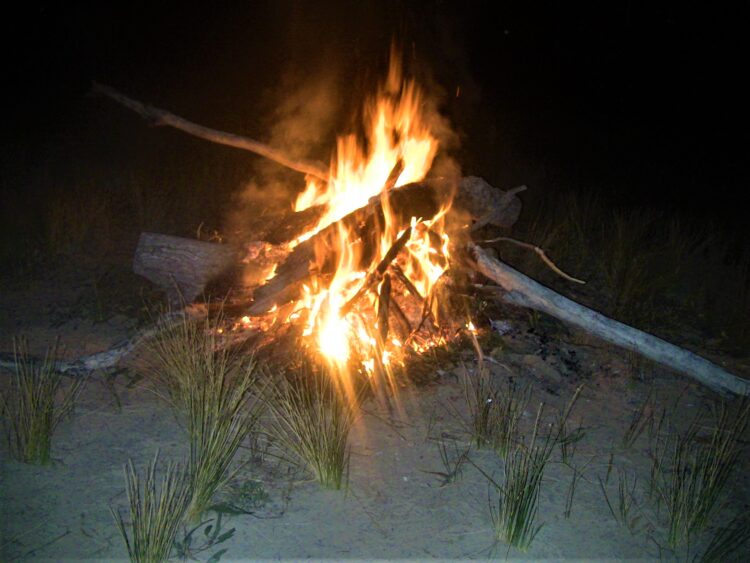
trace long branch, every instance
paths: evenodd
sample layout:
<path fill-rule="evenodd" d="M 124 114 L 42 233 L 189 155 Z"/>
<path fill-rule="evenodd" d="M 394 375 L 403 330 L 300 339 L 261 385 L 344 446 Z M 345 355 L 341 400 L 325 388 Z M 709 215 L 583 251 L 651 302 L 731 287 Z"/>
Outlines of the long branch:
<path fill-rule="evenodd" d="M 577 326 L 611 343 L 633 351 L 661 364 L 690 376 L 718 392 L 729 392 L 744 396 L 750 396 L 750 381 L 737 377 L 715 364 L 689 351 L 591 310 L 549 289 L 507 265 L 491 257 L 477 245 L 471 243 L 468 248 L 476 270 L 497 283 L 506 291 L 502 299 L 508 303 L 540 311 Z"/>
<path fill-rule="evenodd" d="M 196 124 L 165 110 L 146 104 L 128 97 L 111 87 L 94 82 L 92 86 L 93 93 L 106 96 L 133 111 L 158 126 L 169 126 L 194 136 L 219 144 L 230 146 L 255 153 L 293 170 L 327 181 L 329 176 L 327 169 L 319 163 L 303 159 L 293 159 L 283 152 L 267 145 L 246 137 L 213 129 Z"/>

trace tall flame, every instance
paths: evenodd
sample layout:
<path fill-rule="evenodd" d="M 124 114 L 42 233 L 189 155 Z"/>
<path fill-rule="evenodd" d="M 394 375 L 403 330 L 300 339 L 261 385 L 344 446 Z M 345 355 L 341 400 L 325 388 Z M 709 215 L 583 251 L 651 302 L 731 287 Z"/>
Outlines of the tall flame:
<path fill-rule="evenodd" d="M 375 98 L 365 105 L 364 144 L 353 134 L 338 138 L 328 182 L 310 181 L 295 203 L 295 210 L 300 211 L 317 204 L 327 207 L 316 227 L 297 239 L 299 243 L 352 212 L 365 206 L 371 198 L 380 195 L 394 172 L 399 172 L 392 189 L 424 179 L 429 171 L 438 148 L 438 141 L 431 133 L 423 109 L 423 93 L 414 81 L 403 80 L 400 59 L 392 50 L 388 77 Z M 360 266 L 362 250 L 357 236 L 340 223 L 336 225 L 333 244 L 329 239 L 325 251 L 329 256 L 332 248 L 336 255 L 336 270 L 330 280 L 315 279 L 305 290 L 296 310 L 308 310 L 305 335 L 314 339 L 321 354 L 344 373 L 355 353 L 369 373 L 376 365 L 387 366 L 404 343 L 395 338 L 379 343 L 377 321 L 342 309 L 360 288 L 368 274 L 405 231 L 394 222 L 394 216 L 383 197 L 385 221 L 368 273 Z M 433 218 L 412 218 L 409 238 L 401 255 L 401 270 L 421 295 L 426 297 L 447 267 L 447 235 L 441 233 L 444 209 Z M 377 297 L 368 294 L 369 304 L 377 307 Z M 441 242 L 436 249 L 435 236 Z"/>

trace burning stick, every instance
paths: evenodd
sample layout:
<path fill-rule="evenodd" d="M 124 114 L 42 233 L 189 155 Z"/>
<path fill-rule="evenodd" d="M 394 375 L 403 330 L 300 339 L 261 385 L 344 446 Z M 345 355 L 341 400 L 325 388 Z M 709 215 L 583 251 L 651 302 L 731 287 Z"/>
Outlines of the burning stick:
<path fill-rule="evenodd" d="M 340 313 L 343 318 L 352 308 L 358 299 L 373 287 L 383 276 L 388 267 L 407 243 L 411 235 L 411 227 L 407 227 L 403 234 L 396 240 L 376 267 L 368 276 L 355 294 L 341 309 Z"/>
<path fill-rule="evenodd" d="M 391 280 L 389 275 L 386 272 L 383 276 L 383 280 L 379 292 L 377 312 L 378 332 L 379 332 L 381 347 L 384 347 L 387 340 L 389 327 L 388 316 L 389 318 L 389 307 L 391 300 Z"/>
<path fill-rule="evenodd" d="M 390 269 L 399 280 L 412 295 L 420 300 L 424 299 L 424 298 L 419 291 L 409 279 L 397 263 L 390 264 Z"/>
<path fill-rule="evenodd" d="M 328 170 L 319 163 L 301 159 L 293 159 L 278 149 L 273 148 L 249 138 L 212 129 L 196 124 L 162 109 L 151 106 L 130 98 L 111 87 L 94 82 L 92 86 L 92 93 L 106 96 L 133 111 L 157 126 L 168 126 L 209 141 L 249 151 L 265 157 L 281 165 L 296 171 L 313 176 L 327 182 L 329 177 Z"/>

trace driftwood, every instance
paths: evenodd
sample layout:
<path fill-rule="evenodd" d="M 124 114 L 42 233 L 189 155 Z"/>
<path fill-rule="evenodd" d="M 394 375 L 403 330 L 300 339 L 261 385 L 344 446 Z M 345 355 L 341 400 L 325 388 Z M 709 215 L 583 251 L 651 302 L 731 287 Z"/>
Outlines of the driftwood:
<path fill-rule="evenodd" d="M 743 396 L 750 396 L 750 381 L 734 376 L 719 366 L 697 355 L 654 336 L 612 319 L 579 304 L 549 289 L 507 265 L 491 257 L 477 245 L 469 244 L 469 252 L 474 261 L 473 267 L 486 277 L 497 283 L 505 290 L 502 300 L 510 304 L 537 310 L 579 327 L 604 340 L 642 355 L 652 360 L 689 376 L 720 393 L 731 393 Z"/>
<path fill-rule="evenodd" d="M 86 376 L 97 370 L 106 370 L 114 368 L 134 351 L 140 345 L 186 320 L 200 320 L 208 314 L 208 310 L 205 306 L 193 305 L 180 311 L 172 312 L 164 314 L 151 326 L 138 332 L 134 336 L 115 345 L 108 350 L 84 356 L 71 360 L 54 359 L 54 371 L 72 376 Z M 0 354 L 0 368 L 13 370 L 17 367 L 16 358 L 11 354 Z M 40 364 L 45 360 L 38 358 L 30 358 L 29 361 L 36 364 Z"/>
<path fill-rule="evenodd" d="M 208 283 L 239 265 L 239 251 L 231 245 L 213 243 L 167 235 L 143 232 L 140 237 L 133 261 L 133 269 L 135 273 L 144 277 L 166 290 L 171 305 L 191 302 L 202 293 Z"/>
<path fill-rule="evenodd" d="M 313 161 L 291 158 L 282 151 L 246 137 L 217 130 L 196 124 L 165 110 L 151 106 L 130 98 L 111 87 L 94 82 L 92 86 L 92 93 L 105 96 L 130 109 L 157 126 L 168 126 L 202 139 L 252 152 L 293 170 L 327 181 L 329 176 L 328 171 L 322 164 Z"/>

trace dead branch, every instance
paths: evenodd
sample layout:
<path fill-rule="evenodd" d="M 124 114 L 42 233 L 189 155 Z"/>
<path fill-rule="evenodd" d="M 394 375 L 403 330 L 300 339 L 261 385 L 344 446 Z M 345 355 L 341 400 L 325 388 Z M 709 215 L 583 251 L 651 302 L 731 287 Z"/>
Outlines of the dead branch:
<path fill-rule="evenodd" d="M 535 245 L 509 237 L 498 237 L 492 239 L 480 241 L 484 243 L 505 242 L 510 242 L 517 245 L 535 252 L 547 266 L 557 274 L 569 281 L 581 284 L 585 284 L 585 281 L 575 278 L 567 274 L 557 267 L 551 259 L 546 254 L 543 249 Z"/>
<path fill-rule="evenodd" d="M 612 319 L 579 304 L 549 289 L 507 265 L 491 257 L 476 244 L 470 244 L 468 251 L 474 261 L 472 265 L 477 271 L 497 283 L 506 291 L 501 299 L 507 303 L 540 311 L 577 326 L 609 342 L 640 354 L 656 362 L 688 375 L 719 393 L 730 393 L 750 397 L 750 382 L 731 374 L 715 364 L 685 349 L 678 347 L 659 338 Z"/>
<path fill-rule="evenodd" d="M 65 360 L 55 359 L 53 367 L 56 372 L 72 376 L 89 376 L 93 371 L 110 369 L 115 367 L 126 358 L 140 345 L 187 320 L 196 321 L 206 317 L 208 311 L 206 307 L 193 305 L 181 311 L 171 312 L 163 315 L 151 326 L 136 333 L 133 337 L 115 345 L 110 349 L 71 360 Z M 0 368 L 15 370 L 17 366 L 16 359 L 12 355 L 2 354 L 0 358 Z M 41 365 L 45 360 L 39 358 L 30 358 L 29 361 L 33 364 Z"/>
<path fill-rule="evenodd" d="M 391 299 L 391 283 L 390 276 L 385 272 L 380 288 L 378 300 L 377 315 L 378 329 L 381 345 L 384 346 L 388 336 L 389 324 L 389 311 Z"/>
<path fill-rule="evenodd" d="M 283 152 L 267 145 L 246 137 L 220 131 L 196 124 L 165 110 L 151 106 L 130 98 L 111 87 L 93 82 L 92 87 L 92 93 L 106 96 L 133 111 L 157 126 L 168 126 L 211 142 L 249 151 L 269 159 L 285 167 L 320 179 L 327 182 L 329 175 L 328 171 L 322 164 L 312 161 L 301 159 L 293 159 Z"/>

